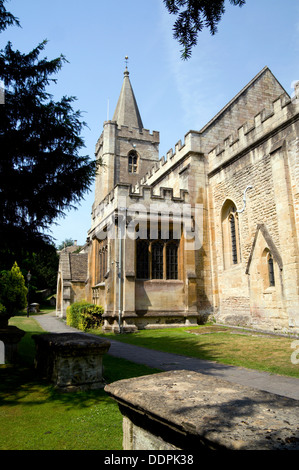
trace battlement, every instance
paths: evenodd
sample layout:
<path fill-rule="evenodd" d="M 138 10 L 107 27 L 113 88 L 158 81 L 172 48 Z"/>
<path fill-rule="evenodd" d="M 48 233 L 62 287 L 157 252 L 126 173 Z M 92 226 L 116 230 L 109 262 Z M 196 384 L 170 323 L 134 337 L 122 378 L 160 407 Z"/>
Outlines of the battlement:
<path fill-rule="evenodd" d="M 188 191 L 180 189 L 180 197 L 173 196 L 173 188 L 161 187 L 158 195 L 153 193 L 152 187 L 145 185 L 140 185 L 138 189 L 132 187 L 132 185 L 124 183 L 118 183 L 115 187 L 98 205 L 92 207 L 92 227 L 94 227 L 105 220 L 119 208 L 119 204 L 123 205 L 125 203 L 126 208 L 129 208 L 131 204 L 141 203 L 147 206 L 154 203 L 164 203 L 168 204 L 177 203 L 183 203 L 187 202 Z"/>
<path fill-rule="evenodd" d="M 201 146 L 201 137 L 199 132 L 195 131 L 189 131 L 185 136 L 184 143 L 180 140 L 176 143 L 174 151 L 172 148 L 167 152 L 166 156 L 162 156 L 162 157 L 158 162 L 153 165 L 151 169 L 147 172 L 133 188 L 134 192 L 138 192 L 141 186 L 150 186 L 173 166 L 179 162 L 183 158 L 187 156 L 192 152 L 200 152 Z"/>
<path fill-rule="evenodd" d="M 289 120 L 299 115 L 299 89 L 297 86 L 295 97 L 291 100 L 287 94 L 283 94 L 273 101 L 271 108 L 261 110 L 251 121 L 247 121 L 232 134 L 227 136 L 224 140 L 210 151 L 208 155 L 209 165 L 209 170 L 211 173 L 235 156 L 249 147 L 260 141 L 285 123 Z"/>
<path fill-rule="evenodd" d="M 146 129 L 139 130 L 138 128 L 131 128 L 127 126 L 122 125 L 117 127 L 117 133 L 118 137 L 122 137 L 127 139 L 129 135 L 130 139 L 145 140 L 154 143 L 159 143 L 160 141 L 160 135 L 158 131 L 153 131 L 151 132 L 150 130 Z"/>
<path fill-rule="evenodd" d="M 113 126 L 114 130 L 115 130 L 115 134 L 118 138 L 122 138 L 126 140 L 130 140 L 134 141 L 135 139 L 140 142 L 141 141 L 148 142 L 154 144 L 160 144 L 160 133 L 157 131 L 151 131 L 147 129 L 142 129 L 134 128 L 122 125 L 118 126 L 116 121 L 109 120 L 104 122 L 103 127 L 107 126 Z M 98 140 L 95 147 L 95 155 L 98 154 L 103 144 L 103 140 L 104 130 Z"/>

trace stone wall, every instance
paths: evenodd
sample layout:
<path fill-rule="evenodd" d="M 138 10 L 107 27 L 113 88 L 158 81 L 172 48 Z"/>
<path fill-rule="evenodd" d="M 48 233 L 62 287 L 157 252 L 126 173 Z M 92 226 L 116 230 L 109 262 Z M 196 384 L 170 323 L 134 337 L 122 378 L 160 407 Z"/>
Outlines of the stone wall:
<path fill-rule="evenodd" d="M 213 258 L 214 270 L 218 272 L 214 287 L 218 297 L 218 320 L 236 324 L 247 324 L 266 329 L 290 330 L 299 327 L 298 294 L 298 175 L 298 106 L 283 97 L 274 101 L 271 112 L 256 115 L 254 126 L 245 125 L 239 129 L 237 135 L 228 137 L 209 154 L 210 168 L 209 176 L 210 208 L 211 227 L 214 233 L 215 247 Z M 224 203 L 228 200 L 232 201 L 240 212 L 238 216 L 241 260 L 236 265 L 226 266 L 224 258 L 224 235 L 221 214 Z M 263 253 L 267 250 L 273 254 L 274 262 L 275 287 L 269 288 L 266 281 L 268 274 L 264 269 Z M 252 186 L 246 194 L 246 206 L 244 212 L 243 194 L 248 185 Z"/>

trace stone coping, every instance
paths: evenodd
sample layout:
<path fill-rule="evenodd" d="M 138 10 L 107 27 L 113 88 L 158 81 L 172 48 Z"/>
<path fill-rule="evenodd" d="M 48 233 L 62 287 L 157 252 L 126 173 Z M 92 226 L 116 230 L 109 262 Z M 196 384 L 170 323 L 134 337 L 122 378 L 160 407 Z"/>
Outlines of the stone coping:
<path fill-rule="evenodd" d="M 91 350 L 106 352 L 110 347 L 111 343 L 107 340 L 95 336 L 89 335 L 82 333 L 77 333 L 49 333 L 34 335 L 32 337 L 37 345 L 42 347 L 53 348 L 57 351 L 63 350 L 65 353 L 66 351 L 79 350 L 82 354 L 86 350 L 90 351 Z"/>
<path fill-rule="evenodd" d="M 184 449 L 189 448 L 197 450 L 201 448 L 207 449 L 250 450 L 299 450 L 299 401 L 237 384 L 233 384 L 224 380 L 195 372 L 180 370 L 118 381 L 105 387 L 105 391 L 118 402 L 123 415 L 137 426 L 148 432 L 159 436 L 164 441 L 174 444 L 175 448 Z"/>

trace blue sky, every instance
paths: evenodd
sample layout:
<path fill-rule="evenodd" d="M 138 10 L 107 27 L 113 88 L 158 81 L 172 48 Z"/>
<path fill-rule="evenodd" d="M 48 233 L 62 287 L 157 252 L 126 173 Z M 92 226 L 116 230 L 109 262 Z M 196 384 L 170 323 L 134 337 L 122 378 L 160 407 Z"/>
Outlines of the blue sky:
<path fill-rule="evenodd" d="M 0 37 L 2 48 L 9 39 L 15 48 L 27 53 L 45 38 L 49 41 L 44 54 L 50 59 L 63 54 L 68 61 L 57 75 L 58 83 L 50 89 L 56 99 L 60 99 L 63 95 L 76 96 L 75 109 L 80 109 L 88 125 L 83 134 L 86 147 L 83 152 L 93 158 L 95 145 L 107 117 L 112 118 L 121 88 L 125 66 L 125 55 L 129 56 L 128 66 L 131 81 L 145 128 L 160 131 L 160 156 L 165 155 L 191 129 L 199 130 L 267 64 L 287 92 L 292 95 L 292 83 L 299 79 L 299 4 L 294 0 L 249 0 L 242 8 L 230 5 L 226 0 L 226 12 L 219 24 L 217 34 L 213 36 L 206 30 L 199 35 L 197 47 L 193 50 L 191 60 L 181 61 L 179 44 L 172 37 L 172 26 L 175 18 L 168 14 L 162 0 L 88 0 L 84 2 L 76 0 L 9 0 L 5 7 L 20 19 L 22 28 L 10 27 Z M 91 220 L 90 215 L 93 199 L 93 187 L 76 211 L 67 211 L 65 219 L 58 219 L 51 229 L 57 244 L 69 237 L 84 245 Z"/>

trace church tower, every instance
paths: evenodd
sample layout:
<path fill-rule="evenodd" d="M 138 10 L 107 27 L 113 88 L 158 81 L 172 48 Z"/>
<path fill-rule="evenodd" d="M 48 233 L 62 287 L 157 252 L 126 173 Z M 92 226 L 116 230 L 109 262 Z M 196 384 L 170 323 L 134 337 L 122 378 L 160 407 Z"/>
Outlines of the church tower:
<path fill-rule="evenodd" d="M 115 111 L 112 120 L 105 121 L 103 127 L 103 131 L 96 145 L 95 155 L 97 160 L 101 161 L 102 165 L 100 167 L 96 178 L 94 207 L 96 207 L 118 183 L 126 183 L 134 185 L 144 176 L 159 159 L 159 132 L 154 131 L 151 133 L 144 128 L 129 76 L 129 72 L 126 66 L 122 87 Z"/>

